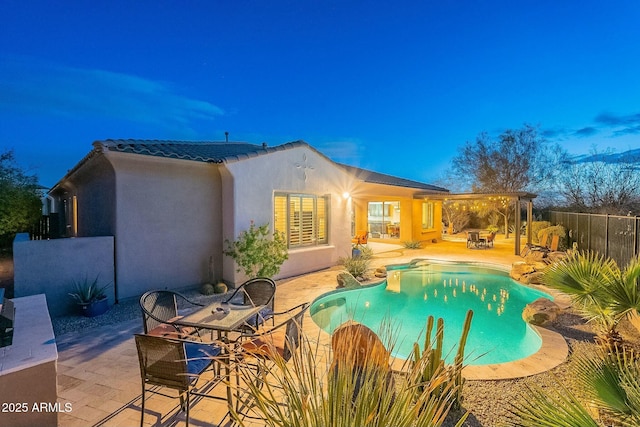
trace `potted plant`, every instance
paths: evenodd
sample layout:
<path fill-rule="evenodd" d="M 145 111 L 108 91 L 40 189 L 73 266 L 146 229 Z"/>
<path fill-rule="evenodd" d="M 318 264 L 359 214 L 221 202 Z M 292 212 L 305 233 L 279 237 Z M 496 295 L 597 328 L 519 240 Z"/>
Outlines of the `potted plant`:
<path fill-rule="evenodd" d="M 92 282 L 86 278 L 82 281 L 74 282 L 75 292 L 69 293 L 70 296 L 75 299 L 80 308 L 83 315 L 87 317 L 93 317 L 105 313 L 108 309 L 108 300 L 105 291 L 108 285 L 101 287 L 98 286 L 98 278 L 96 277 Z"/>

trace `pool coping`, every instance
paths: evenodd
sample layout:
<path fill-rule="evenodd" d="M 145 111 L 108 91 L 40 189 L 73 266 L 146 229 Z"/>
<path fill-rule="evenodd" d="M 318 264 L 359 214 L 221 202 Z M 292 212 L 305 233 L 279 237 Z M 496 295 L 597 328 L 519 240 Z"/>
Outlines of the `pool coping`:
<path fill-rule="evenodd" d="M 569 352 L 569 347 L 564 337 L 559 333 L 546 328 L 528 323 L 531 328 L 539 335 L 542 341 L 541 346 L 536 353 L 518 360 L 498 364 L 470 365 L 464 366 L 462 374 L 466 380 L 506 380 L 527 377 L 548 371 L 560 365 L 567 359 Z M 410 262 L 421 261 L 434 261 L 440 263 L 464 263 L 492 268 L 508 272 L 509 266 L 493 263 L 473 261 L 445 260 L 434 258 L 425 258 L 421 257 L 414 259 Z M 565 307 L 569 305 L 560 294 L 544 286 L 535 287 L 521 283 L 517 283 L 521 286 L 542 290 L 553 296 L 556 303 L 561 307 Z M 398 370 L 407 361 L 398 358 L 392 357 L 391 367 Z M 381 284 L 385 279 L 372 283 L 368 283 L 362 287 L 372 286 Z M 317 328 L 328 335 L 327 331 Z M 345 289 L 337 289 L 336 293 Z M 399 263 L 390 265 L 403 265 Z M 313 299 L 315 300 L 320 297 L 320 295 Z M 334 293 L 330 292 L 323 295 Z M 316 327 L 315 322 L 311 321 Z"/>

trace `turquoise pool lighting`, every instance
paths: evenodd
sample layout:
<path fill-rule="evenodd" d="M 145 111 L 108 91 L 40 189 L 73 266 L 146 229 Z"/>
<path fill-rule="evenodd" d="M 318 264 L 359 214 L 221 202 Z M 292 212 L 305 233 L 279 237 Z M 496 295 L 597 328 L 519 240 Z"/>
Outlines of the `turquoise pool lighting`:
<path fill-rule="evenodd" d="M 315 323 L 328 333 L 347 320 L 354 320 L 363 323 L 378 333 L 381 329 L 381 324 L 385 322 L 393 327 L 395 340 L 393 355 L 404 359 L 410 354 L 414 342 L 423 343 L 426 320 L 430 314 L 445 321 L 444 345 L 445 353 L 449 350 L 448 363 L 453 360 L 466 313 L 470 309 L 475 311 L 465 351 L 467 365 L 478 365 L 504 363 L 524 358 L 533 354 L 540 348 L 542 343 L 539 336 L 520 316 L 525 305 L 541 297 L 552 299 L 548 294 L 519 284 L 511 279 L 506 272 L 491 267 L 460 263 L 439 263 L 421 260 L 405 265 L 388 266 L 387 280 L 381 284 L 355 289 L 334 291 L 321 296 L 314 301 L 310 309 L 311 316 Z"/>

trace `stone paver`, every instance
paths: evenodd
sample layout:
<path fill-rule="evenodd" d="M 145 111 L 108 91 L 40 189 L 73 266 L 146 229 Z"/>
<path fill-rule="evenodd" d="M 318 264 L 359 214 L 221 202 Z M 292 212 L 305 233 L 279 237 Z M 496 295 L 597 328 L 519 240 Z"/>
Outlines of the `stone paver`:
<path fill-rule="evenodd" d="M 141 385 L 139 369 L 133 334 L 142 332 L 141 321 L 137 319 L 118 324 L 67 334 L 57 338 L 58 350 L 58 401 L 62 403 L 71 402 L 72 410 L 59 416 L 59 427 L 88 426 L 135 426 L 140 424 Z M 373 267 L 408 262 L 417 258 L 426 258 L 444 260 L 475 260 L 507 266 L 523 259 L 513 254 L 513 243 L 498 240 L 494 248 L 485 250 L 468 250 L 464 242 L 440 242 L 419 250 L 409 250 L 396 246 L 378 246 L 378 252 L 372 263 Z M 276 300 L 276 312 L 306 301 L 311 301 L 318 296 L 336 288 L 336 276 L 340 269 L 336 267 L 294 278 L 278 281 Z M 168 425 L 184 426 L 184 413 L 178 410 L 178 400 L 149 394 L 143 425 L 148 426 Z M 190 412 L 190 425 L 203 427 L 230 425 L 226 412 L 226 405 L 222 402 L 210 399 L 197 399 Z M 328 344 L 328 336 L 315 325 L 307 313 L 303 328 L 307 336 Z M 490 366 L 487 371 L 501 373 L 511 373 L 511 369 Z M 538 355 L 531 363 L 544 359 Z M 257 422 L 249 424 L 261 425 Z"/>

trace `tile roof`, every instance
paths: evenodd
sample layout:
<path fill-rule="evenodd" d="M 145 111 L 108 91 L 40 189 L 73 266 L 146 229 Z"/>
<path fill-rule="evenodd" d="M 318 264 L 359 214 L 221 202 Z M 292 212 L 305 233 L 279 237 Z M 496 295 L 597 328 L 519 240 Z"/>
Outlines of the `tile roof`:
<path fill-rule="evenodd" d="M 313 150 L 334 164 L 365 182 L 370 183 L 418 189 L 422 190 L 428 193 L 449 193 L 447 189 L 432 185 L 376 172 L 339 163 L 333 161 L 304 141 L 299 140 L 275 146 L 259 145 L 242 142 L 204 141 L 197 142 L 191 141 L 116 139 L 108 139 L 93 142 L 94 149 L 72 169 L 68 171 L 65 177 L 70 175 L 84 163 L 101 151 L 104 150 L 204 162 L 213 163 L 221 163 L 240 160 L 278 151 L 287 150 L 291 148 L 303 146 Z"/>
<path fill-rule="evenodd" d="M 357 176 L 365 182 L 379 184 L 391 185 L 393 186 L 420 189 L 429 192 L 449 192 L 449 190 L 444 188 L 420 182 L 384 174 L 343 164 L 336 163 L 341 167 L 345 169 L 350 173 Z"/>
<path fill-rule="evenodd" d="M 184 141 L 116 139 L 109 139 L 102 141 L 96 141 L 94 145 L 101 145 L 110 151 L 114 151 L 188 160 L 215 163 L 220 163 L 252 157 L 301 145 L 306 143 L 297 141 L 269 148 L 266 144 L 259 145 L 241 142 L 199 141 L 201 142 Z"/>

